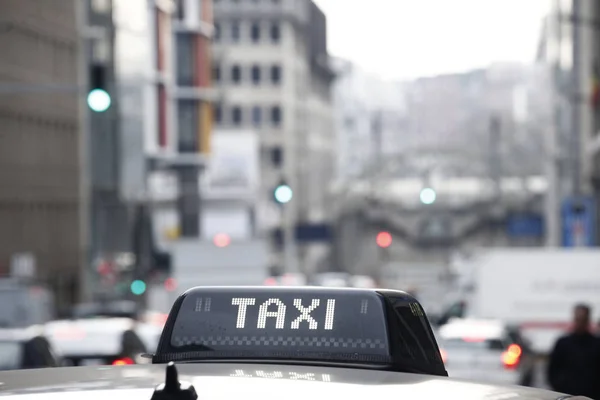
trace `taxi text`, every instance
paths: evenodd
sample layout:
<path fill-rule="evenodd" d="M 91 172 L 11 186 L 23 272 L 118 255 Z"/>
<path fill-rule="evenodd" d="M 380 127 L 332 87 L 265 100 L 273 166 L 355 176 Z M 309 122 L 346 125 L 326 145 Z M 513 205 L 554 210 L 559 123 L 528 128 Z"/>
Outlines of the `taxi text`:
<path fill-rule="evenodd" d="M 275 329 L 284 329 L 286 324 L 286 311 L 288 307 L 284 302 L 277 298 L 270 298 L 259 305 L 259 311 L 256 326 L 262 329 L 266 328 L 266 321 L 268 317 L 275 318 Z M 300 329 L 300 323 L 304 321 L 308 324 L 309 329 L 314 330 L 319 329 L 319 322 L 312 317 L 311 313 L 321 305 L 321 299 L 312 299 L 309 306 L 305 307 L 302 303 L 302 299 L 294 299 L 293 304 L 296 309 L 300 312 L 289 324 L 289 328 L 294 329 Z M 238 307 L 236 327 L 241 329 L 246 326 L 247 307 L 256 305 L 256 298 L 233 298 L 231 304 Z M 335 299 L 329 299 L 325 302 L 326 310 L 325 317 L 323 322 L 323 329 L 328 330 L 333 330 L 333 326 L 335 311 Z M 274 308 L 276 306 L 277 310 L 269 311 L 269 307 Z"/>

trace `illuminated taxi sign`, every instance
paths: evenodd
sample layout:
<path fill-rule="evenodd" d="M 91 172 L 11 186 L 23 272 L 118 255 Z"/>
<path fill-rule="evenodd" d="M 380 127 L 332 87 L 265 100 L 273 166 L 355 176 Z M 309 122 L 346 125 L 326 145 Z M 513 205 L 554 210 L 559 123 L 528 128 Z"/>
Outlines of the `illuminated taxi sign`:
<path fill-rule="evenodd" d="M 286 321 L 286 315 L 288 307 L 278 298 L 270 298 L 260 304 L 257 321 L 257 328 L 266 330 L 267 318 L 275 318 L 275 329 L 285 329 Z M 292 301 L 294 306 L 300 312 L 295 319 L 291 320 L 289 328 L 299 330 L 301 322 L 306 321 L 309 330 L 319 330 L 319 322 L 313 318 L 311 314 L 321 303 L 321 299 L 311 299 L 309 306 L 305 307 L 302 305 L 303 298 L 296 298 Z M 232 305 L 238 306 L 236 329 L 244 329 L 246 326 L 247 307 L 256 305 L 256 298 L 232 298 Z M 333 330 L 333 324 L 335 312 L 335 299 L 326 299 L 326 312 L 321 329 L 328 330 Z M 269 311 L 269 306 L 276 306 L 276 311 Z"/>
<path fill-rule="evenodd" d="M 180 296 L 174 304 L 162 334 L 157 351 L 153 358 L 154 363 L 191 360 L 220 360 L 287 361 L 346 363 L 442 375 L 447 375 L 430 327 L 422 307 L 414 298 L 403 292 L 378 290 L 283 287 L 198 287 L 189 290 Z"/>

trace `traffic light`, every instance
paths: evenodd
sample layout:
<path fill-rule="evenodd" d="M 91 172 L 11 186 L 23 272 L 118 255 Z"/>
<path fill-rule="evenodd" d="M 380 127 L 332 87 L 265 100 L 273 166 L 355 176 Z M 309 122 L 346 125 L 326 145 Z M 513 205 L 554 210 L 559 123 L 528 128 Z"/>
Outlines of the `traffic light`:
<path fill-rule="evenodd" d="M 134 295 L 142 295 L 146 290 L 146 284 L 144 281 L 140 280 L 135 280 L 131 283 L 130 287 L 131 291 Z"/>
<path fill-rule="evenodd" d="M 164 282 L 164 286 L 167 291 L 174 291 L 177 287 L 177 282 L 174 278 L 170 277 L 171 278 L 167 278 Z"/>
<path fill-rule="evenodd" d="M 392 242 L 392 236 L 389 232 L 383 231 L 382 231 L 377 234 L 376 238 L 376 242 L 379 248 L 387 248 L 391 246 Z"/>
<path fill-rule="evenodd" d="M 217 247 L 223 248 L 226 247 L 231 243 L 231 239 L 229 235 L 224 233 L 218 233 L 220 234 L 215 235 L 213 239 L 213 244 Z"/>
<path fill-rule="evenodd" d="M 436 193 L 434 189 L 427 187 L 428 188 L 423 188 L 420 193 L 420 200 L 422 204 L 428 205 L 433 204 L 436 200 Z"/>
<path fill-rule="evenodd" d="M 273 195 L 276 202 L 280 204 L 285 204 L 291 201 L 293 196 L 293 192 L 290 186 L 283 181 L 274 189 Z"/>
<path fill-rule="evenodd" d="M 95 112 L 104 112 L 111 106 L 111 97 L 108 91 L 107 84 L 107 68 L 103 65 L 95 64 L 91 66 L 90 73 L 90 90 L 87 97 L 87 102 L 90 109 Z"/>

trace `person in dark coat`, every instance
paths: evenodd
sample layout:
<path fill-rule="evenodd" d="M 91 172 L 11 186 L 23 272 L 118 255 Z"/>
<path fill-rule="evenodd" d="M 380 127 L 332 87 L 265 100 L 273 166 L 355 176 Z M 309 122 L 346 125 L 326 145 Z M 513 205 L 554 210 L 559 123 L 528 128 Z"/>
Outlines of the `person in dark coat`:
<path fill-rule="evenodd" d="M 591 329 L 590 315 L 591 311 L 590 307 L 584 304 L 575 305 L 572 332 L 558 339 L 550 356 L 548 367 L 548 381 L 554 391 L 579 396 L 584 396 L 594 399 L 600 399 L 600 339 L 594 335 Z"/>

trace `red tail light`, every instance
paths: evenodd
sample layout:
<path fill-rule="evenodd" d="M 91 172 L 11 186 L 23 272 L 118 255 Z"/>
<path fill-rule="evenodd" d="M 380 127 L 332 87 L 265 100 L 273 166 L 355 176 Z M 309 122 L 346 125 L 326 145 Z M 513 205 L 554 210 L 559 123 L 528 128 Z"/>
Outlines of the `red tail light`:
<path fill-rule="evenodd" d="M 133 360 L 130 358 L 126 357 L 124 358 L 118 359 L 114 361 L 113 361 L 112 365 L 116 366 L 127 365 L 131 365 L 135 364 Z"/>
<path fill-rule="evenodd" d="M 519 363 L 522 352 L 521 346 L 515 344 L 511 344 L 508 348 L 502 355 L 502 361 L 506 369 L 513 369 L 517 367 Z"/>
<path fill-rule="evenodd" d="M 440 348 L 440 352 L 442 360 L 444 364 L 447 362 L 447 354 L 445 350 L 441 349 Z"/>

